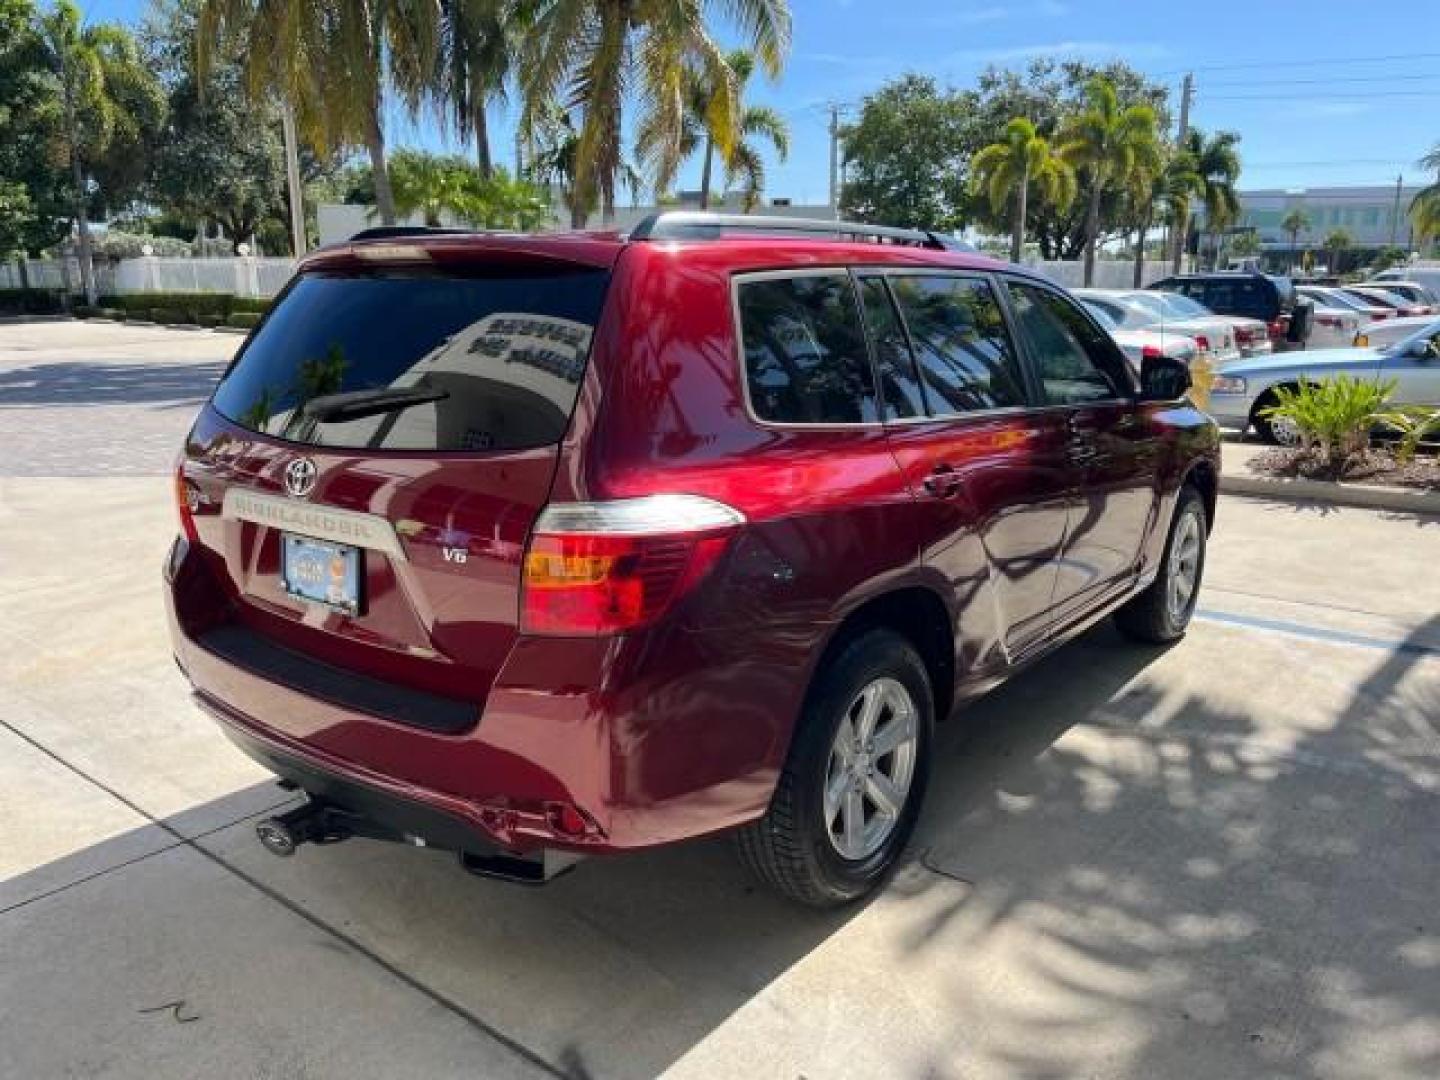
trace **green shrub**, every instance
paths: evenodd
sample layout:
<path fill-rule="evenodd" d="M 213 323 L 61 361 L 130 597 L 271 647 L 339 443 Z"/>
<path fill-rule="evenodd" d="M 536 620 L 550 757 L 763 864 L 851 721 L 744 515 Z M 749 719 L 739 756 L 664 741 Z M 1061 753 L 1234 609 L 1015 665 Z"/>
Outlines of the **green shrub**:
<path fill-rule="evenodd" d="M 77 304 L 72 307 L 72 314 L 76 317 L 82 319 L 88 319 L 98 316 L 101 312 L 100 308 L 82 304 Z"/>
<path fill-rule="evenodd" d="M 1414 460 L 1420 444 L 1428 435 L 1440 433 L 1440 409 L 1421 405 L 1408 405 L 1380 413 L 1376 418 L 1377 422 L 1395 432 L 1399 437 L 1394 452 L 1395 460 L 1401 464 L 1408 464 Z"/>
<path fill-rule="evenodd" d="M 206 314 L 199 317 L 197 321 L 200 326 L 208 328 L 212 328 L 221 324 L 223 320 L 219 316 Z"/>
<path fill-rule="evenodd" d="M 106 307 L 99 308 L 100 317 L 117 321 L 123 321 L 125 314 L 122 310 Z"/>
<path fill-rule="evenodd" d="M 1278 387 L 1275 392 L 1280 403 L 1261 411 L 1267 418 L 1290 420 L 1299 431 L 1302 445 L 1308 450 L 1319 452 L 1334 476 L 1343 475 L 1350 461 L 1368 446 L 1370 434 L 1396 384 L 1394 380 L 1379 382 L 1342 375 L 1312 383 L 1308 382 L 1294 388 Z"/>
<path fill-rule="evenodd" d="M 250 329 L 257 325 L 261 317 L 259 313 L 253 312 L 234 312 L 225 321 L 226 325 L 237 328 Z"/>
<path fill-rule="evenodd" d="M 272 300 L 262 298 L 233 297 L 230 312 L 244 312 L 263 313 L 269 310 Z"/>
<path fill-rule="evenodd" d="M 58 314 L 64 309 L 62 294 L 59 290 L 35 289 L 0 289 L 0 314 L 16 315 L 35 314 Z"/>

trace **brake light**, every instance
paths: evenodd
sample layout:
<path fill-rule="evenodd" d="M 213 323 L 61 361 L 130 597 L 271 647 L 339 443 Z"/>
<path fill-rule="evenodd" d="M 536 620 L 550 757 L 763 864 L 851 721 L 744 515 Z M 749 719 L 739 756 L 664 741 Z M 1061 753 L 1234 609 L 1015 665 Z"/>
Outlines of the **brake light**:
<path fill-rule="evenodd" d="M 1314 319 L 1317 325 L 1330 328 L 1339 328 L 1342 324 L 1341 319 L 1337 316 L 1317 314 Z"/>
<path fill-rule="evenodd" d="M 550 505 L 538 517 L 524 559 L 520 623 L 524 633 L 560 636 L 595 636 L 620 633 L 652 622 L 707 575 L 745 519 L 740 512 L 720 502 L 694 495 L 668 494 L 610 501 Z"/>
<path fill-rule="evenodd" d="M 1208 337 L 1197 333 L 1194 337 L 1197 346 L 1200 351 L 1209 351 L 1210 347 Z"/>
<path fill-rule="evenodd" d="M 1235 328 L 1235 336 L 1238 343 L 1245 344 L 1251 343 L 1257 333 L 1250 328 L 1241 326 Z"/>
<path fill-rule="evenodd" d="M 1163 351 L 1157 346 L 1149 344 L 1144 344 L 1141 350 L 1142 360 L 1153 359 L 1161 359 L 1164 355 Z"/>
<path fill-rule="evenodd" d="M 198 533 L 195 525 L 194 514 L 199 502 L 199 491 L 184 475 L 183 466 L 177 466 L 175 477 L 175 494 L 178 514 L 181 530 L 187 541 L 193 543 L 198 541 Z"/>

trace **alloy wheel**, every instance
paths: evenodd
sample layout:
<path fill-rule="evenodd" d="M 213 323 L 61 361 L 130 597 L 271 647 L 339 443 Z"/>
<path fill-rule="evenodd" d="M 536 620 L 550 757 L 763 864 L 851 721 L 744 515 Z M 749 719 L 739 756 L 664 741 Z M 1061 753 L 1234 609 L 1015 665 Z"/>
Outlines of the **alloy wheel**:
<path fill-rule="evenodd" d="M 1183 623 L 1189 611 L 1199 580 L 1202 534 L 1202 528 L 1198 513 L 1191 511 L 1184 514 L 1177 523 L 1171 547 L 1167 572 L 1167 606 L 1172 620 L 1178 624 Z"/>
<path fill-rule="evenodd" d="M 842 858 L 853 861 L 864 859 L 876 852 L 894 831 L 904 811 L 914 775 L 918 745 L 918 711 L 908 690 L 897 679 L 882 677 L 867 684 L 851 702 L 838 726 L 829 757 L 823 795 L 824 821 L 831 844 Z"/>

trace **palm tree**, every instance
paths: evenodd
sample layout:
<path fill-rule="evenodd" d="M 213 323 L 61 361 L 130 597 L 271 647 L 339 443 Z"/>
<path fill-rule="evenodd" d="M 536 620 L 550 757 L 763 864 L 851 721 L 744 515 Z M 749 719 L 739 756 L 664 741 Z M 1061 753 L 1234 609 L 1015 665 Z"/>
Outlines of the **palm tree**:
<path fill-rule="evenodd" d="M 1145 240 L 1157 216 L 1172 223 L 1187 211 L 1191 195 L 1201 188 L 1201 179 L 1195 169 L 1193 157 L 1186 150 L 1164 147 L 1157 168 L 1151 166 L 1137 169 L 1132 179 L 1130 194 L 1136 238 L 1133 277 L 1133 288 L 1142 288 L 1144 278 Z"/>
<path fill-rule="evenodd" d="M 258 101 L 278 95 L 292 104 L 305 140 L 316 149 L 333 152 L 357 143 L 365 145 L 373 170 L 377 212 L 385 225 L 395 223 L 394 197 L 387 168 L 383 116 L 384 96 L 387 80 L 413 115 L 417 114 L 428 90 L 433 87 L 441 19 L 438 0 L 330 0 L 318 4 L 297 0 L 201 0 L 197 52 L 202 79 L 222 42 L 233 43 L 246 58 L 247 92 Z"/>
<path fill-rule="evenodd" d="M 1422 245 L 1440 236 L 1440 144 L 1438 144 L 1418 162 L 1419 167 L 1437 172 L 1437 180 L 1418 192 L 1410 204 L 1409 214 L 1418 241 Z"/>
<path fill-rule="evenodd" d="M 1323 246 L 1331 255 L 1329 268 L 1331 273 L 1339 272 L 1339 263 L 1344 252 L 1353 245 L 1353 238 L 1349 232 L 1342 228 L 1335 228 L 1324 239 Z"/>
<path fill-rule="evenodd" d="M 1309 230 L 1311 226 L 1311 220 L 1303 208 L 1297 207 L 1289 211 L 1282 220 L 1280 224 L 1283 231 L 1290 235 L 1291 261 L 1293 271 L 1296 267 L 1296 256 L 1298 252 L 1298 237 L 1301 232 Z"/>
<path fill-rule="evenodd" d="M 767 141 L 783 162 L 789 154 L 789 127 L 778 111 L 764 106 L 745 106 L 741 96 L 755 68 L 755 56 L 747 50 L 735 50 L 725 56 L 725 67 L 736 96 L 736 110 L 732 115 L 716 117 L 711 105 L 726 91 L 704 72 L 690 69 L 685 72 L 684 107 L 679 145 L 681 161 L 702 150 L 700 209 L 709 209 L 716 150 L 729 144 L 730 154 L 719 154 L 726 171 L 727 185 L 738 179 L 744 180 L 745 210 L 753 209 L 764 186 L 764 163 L 756 139 Z M 660 115 L 652 112 L 642 124 L 635 140 L 639 161 L 650 166 L 657 193 L 666 190 L 675 177 L 657 170 L 667 162 L 669 133 L 660 126 Z M 720 130 L 721 123 L 730 125 L 728 129 Z"/>
<path fill-rule="evenodd" d="M 473 137 L 480 176 L 490 178 L 493 168 L 486 108 L 492 100 L 502 99 L 511 71 L 511 57 L 528 8 L 503 0 L 440 0 L 441 23 L 434 93 L 443 116 L 448 116 L 461 132 Z"/>
<path fill-rule="evenodd" d="M 1155 111 L 1147 105 L 1120 106 L 1114 84 L 1102 77 L 1096 77 L 1087 84 L 1084 93 L 1084 109 L 1068 122 L 1062 133 L 1061 156 L 1074 168 L 1086 172 L 1089 194 L 1085 223 L 1084 283 L 1088 286 L 1093 280 L 1096 249 L 1099 237 L 1101 200 L 1107 192 L 1128 185 L 1137 169 L 1155 169 L 1160 155 Z"/>
<path fill-rule="evenodd" d="M 992 211 L 999 217 L 1006 203 L 1013 199 L 1012 228 L 1010 260 L 1017 263 L 1021 260 L 1030 186 L 1034 183 L 1045 201 L 1062 210 L 1070 204 L 1075 194 L 1075 173 L 1067 163 L 1052 152 L 1047 141 L 1038 135 L 1033 124 L 1026 118 L 1016 117 L 1007 124 L 1001 141 L 988 145 L 977 153 L 971 163 L 974 191 L 986 193 Z"/>
<path fill-rule="evenodd" d="M 522 178 L 533 183 L 560 188 L 562 201 L 569 213 L 571 228 L 583 229 L 596 205 L 596 191 L 582 192 L 578 183 L 578 166 L 581 129 L 571 112 L 553 103 L 538 109 L 526 138 L 533 146 Z M 631 163 L 622 160 L 619 171 L 621 180 L 637 199 L 643 182 L 639 172 Z"/>
<path fill-rule="evenodd" d="M 103 24 L 83 26 L 78 9 L 68 0 L 58 0 L 53 10 L 37 20 L 36 29 L 41 64 L 58 83 L 64 143 L 71 175 L 71 204 L 77 232 L 79 265 L 87 304 L 93 307 L 98 301 L 87 207 L 89 187 L 87 160 L 99 155 L 129 120 L 116 97 L 148 76 L 133 38 L 118 27 Z"/>
<path fill-rule="evenodd" d="M 1190 128 L 1179 149 L 1190 156 L 1195 182 L 1189 194 L 1201 201 L 1205 208 L 1207 228 L 1218 236 L 1219 232 L 1233 224 L 1239 213 L 1239 202 L 1236 190 L 1241 168 L 1237 147 L 1240 138 L 1235 132 L 1221 131 L 1209 136 L 1198 128 Z M 1176 218 L 1173 224 L 1172 273 L 1179 273 L 1189 223 L 1190 197 L 1175 203 Z"/>
<path fill-rule="evenodd" d="M 471 181 L 474 175 L 465 159 L 451 155 L 439 155 L 403 148 L 391 155 L 388 164 L 396 214 L 404 218 L 420 212 L 427 226 L 437 227 L 442 224 L 441 213 L 446 212 L 462 215 L 466 212 L 471 194 Z"/>
<path fill-rule="evenodd" d="M 683 158 L 686 70 L 700 71 L 715 90 L 707 109 L 723 161 L 731 156 L 739 111 L 736 82 L 707 26 L 707 12 L 721 6 L 735 21 L 767 74 L 778 75 L 790 39 L 790 18 L 787 0 L 652 0 L 534 0 L 533 20 L 520 50 L 520 84 L 525 103 L 521 130 L 530 130 L 539 110 L 557 99 L 570 108 L 584 106 L 575 157 L 573 184 L 579 204 L 601 203 L 606 220 L 613 219 L 616 183 L 621 173 L 623 107 L 632 89 L 638 91 L 643 109 L 642 122 L 653 131 L 649 166 L 656 177 L 673 176 Z"/>

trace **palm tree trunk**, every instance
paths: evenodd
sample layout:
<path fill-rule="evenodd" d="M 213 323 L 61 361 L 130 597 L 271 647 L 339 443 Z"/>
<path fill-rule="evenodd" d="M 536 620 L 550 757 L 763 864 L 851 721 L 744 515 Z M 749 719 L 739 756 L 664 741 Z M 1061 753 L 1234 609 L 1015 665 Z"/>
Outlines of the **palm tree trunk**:
<path fill-rule="evenodd" d="M 699 206 L 701 210 L 709 209 L 711 187 L 711 175 L 713 159 L 713 141 L 708 133 L 705 138 L 703 157 Z"/>
<path fill-rule="evenodd" d="M 1028 162 L 1026 167 L 1022 172 L 1021 180 L 1016 195 L 1016 205 L 1015 218 L 1012 229 L 1011 252 L 1011 262 L 1017 264 L 1021 261 L 1023 249 L 1024 230 L 1027 213 L 1028 187 Z"/>
<path fill-rule="evenodd" d="M 1188 231 L 1188 206 L 1182 205 L 1176 213 L 1171 240 L 1171 274 L 1180 274 L 1183 257 L 1185 241 Z"/>
<path fill-rule="evenodd" d="M 1133 288 L 1140 290 L 1143 286 L 1145 255 L 1145 239 L 1150 227 L 1150 220 L 1148 217 L 1139 222 L 1133 276 Z"/>
<path fill-rule="evenodd" d="M 474 98 L 472 122 L 475 141 L 478 172 L 483 179 L 489 180 L 493 174 L 493 165 L 484 96 Z"/>
<path fill-rule="evenodd" d="M 380 118 L 378 94 L 377 99 L 367 118 L 365 142 L 372 168 L 376 205 L 382 224 L 386 226 L 395 226 L 396 217 L 393 192 L 387 170 L 384 138 Z"/>
<path fill-rule="evenodd" d="M 73 209 L 78 233 L 78 254 L 83 286 L 87 305 L 93 307 L 98 304 L 98 292 L 95 285 L 88 217 L 85 202 L 84 174 L 80 156 L 77 110 L 65 50 L 59 49 L 66 121 L 66 131 L 74 191 Z"/>
<path fill-rule="evenodd" d="M 1084 267 L 1083 280 L 1085 287 L 1090 287 L 1093 281 L 1098 237 L 1101 185 L 1097 176 L 1092 183 L 1086 217 L 1085 230 Z"/>

